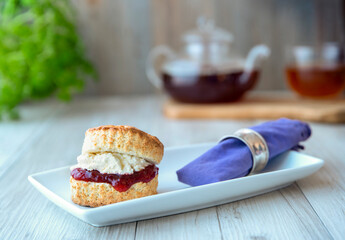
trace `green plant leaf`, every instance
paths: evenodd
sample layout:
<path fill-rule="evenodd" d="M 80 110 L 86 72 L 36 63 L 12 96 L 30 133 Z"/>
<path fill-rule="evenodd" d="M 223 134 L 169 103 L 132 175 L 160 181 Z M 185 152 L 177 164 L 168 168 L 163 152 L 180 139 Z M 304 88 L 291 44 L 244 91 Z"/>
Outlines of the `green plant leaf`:
<path fill-rule="evenodd" d="M 55 94 L 60 100 L 69 101 L 74 93 L 83 89 L 86 80 L 91 78 L 96 79 L 97 75 L 91 63 L 86 59 L 82 43 L 78 37 L 74 23 L 74 12 L 69 0 L 9 0 L 0 2 L 0 119 L 7 118 L 15 119 L 19 117 L 16 107 L 24 101 L 35 99 L 43 99 Z"/>

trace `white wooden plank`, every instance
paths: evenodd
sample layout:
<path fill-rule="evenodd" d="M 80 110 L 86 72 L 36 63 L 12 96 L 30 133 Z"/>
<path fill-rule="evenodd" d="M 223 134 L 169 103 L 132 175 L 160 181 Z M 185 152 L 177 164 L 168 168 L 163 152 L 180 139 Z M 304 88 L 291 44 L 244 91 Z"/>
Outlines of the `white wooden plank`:
<path fill-rule="evenodd" d="M 0 122 L 0 175 L 12 164 L 17 160 L 17 156 L 28 150 L 32 144 L 32 140 L 40 135 L 46 126 L 49 125 L 50 121 L 63 107 L 62 103 L 57 103 L 50 101 L 41 103 L 35 105 L 31 105 L 27 104 L 18 108 L 20 115 L 21 119 L 14 121 L 4 121 Z"/>
<path fill-rule="evenodd" d="M 306 144 L 306 153 L 319 157 L 325 160 L 325 164 L 323 168 L 315 174 L 298 182 L 298 184 L 306 197 L 334 239 L 343 239 L 345 235 L 345 173 L 345 125 L 335 125 L 331 126 L 322 124 L 313 124 L 313 131 L 312 138 Z"/>
<path fill-rule="evenodd" d="M 211 239 L 213 240 L 222 239 L 221 231 L 220 230 L 217 217 L 216 208 L 212 207 L 214 208 L 210 208 L 198 211 L 166 217 L 159 218 L 151 220 L 143 221 L 139 221 L 137 227 L 136 236 L 136 240 L 155 239 L 164 239 L 168 240 L 183 239 L 196 239 L 200 240 L 204 239 L 206 240 Z"/>
<path fill-rule="evenodd" d="M 290 187 L 281 190 L 244 200 L 224 205 L 217 207 L 218 211 L 219 219 L 224 239 L 330 239 L 331 237 L 326 229 L 295 184 Z"/>

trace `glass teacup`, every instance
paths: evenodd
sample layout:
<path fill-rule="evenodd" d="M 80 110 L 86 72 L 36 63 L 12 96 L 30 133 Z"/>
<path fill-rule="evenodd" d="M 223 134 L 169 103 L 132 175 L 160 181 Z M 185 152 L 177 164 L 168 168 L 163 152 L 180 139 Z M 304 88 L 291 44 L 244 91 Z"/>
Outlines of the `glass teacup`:
<path fill-rule="evenodd" d="M 340 96 L 343 92 L 345 88 L 345 53 L 344 46 L 336 43 L 325 43 L 322 47 L 302 46 L 296 46 L 288 51 L 288 63 L 285 70 L 286 74 L 287 82 L 291 89 L 301 96 L 313 98 L 332 98 Z"/>

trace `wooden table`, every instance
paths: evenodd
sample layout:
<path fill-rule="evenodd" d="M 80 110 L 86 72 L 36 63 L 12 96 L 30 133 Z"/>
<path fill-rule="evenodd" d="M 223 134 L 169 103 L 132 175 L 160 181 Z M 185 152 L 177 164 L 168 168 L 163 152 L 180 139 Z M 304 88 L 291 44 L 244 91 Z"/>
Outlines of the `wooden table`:
<path fill-rule="evenodd" d="M 169 120 L 163 117 L 161 112 L 162 98 L 152 96 L 116 97 L 79 99 L 68 105 L 53 102 L 23 106 L 21 109 L 23 120 L 15 122 L 0 122 L 0 239 L 154 239 L 333 239 L 345 239 L 345 125 L 312 124 L 313 134 L 311 139 L 305 143 L 306 148 L 305 153 L 324 159 L 326 164 L 320 171 L 286 188 L 251 198 L 219 206 L 177 215 L 101 228 L 92 227 L 72 216 L 53 204 L 37 191 L 27 180 L 27 176 L 33 173 L 74 164 L 81 150 L 85 130 L 90 127 L 107 124 L 121 124 L 132 125 L 159 137 L 166 147 L 197 143 L 216 141 L 224 134 L 230 133 L 239 128 L 256 124 L 260 121 L 202 120 Z"/>

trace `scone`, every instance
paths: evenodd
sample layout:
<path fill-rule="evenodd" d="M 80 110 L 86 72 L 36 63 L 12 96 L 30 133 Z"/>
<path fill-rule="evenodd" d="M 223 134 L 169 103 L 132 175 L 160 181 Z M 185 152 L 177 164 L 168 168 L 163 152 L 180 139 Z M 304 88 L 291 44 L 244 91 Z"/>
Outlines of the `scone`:
<path fill-rule="evenodd" d="M 157 138 L 134 127 L 128 126 L 118 126 L 108 125 L 89 129 L 86 132 L 81 154 L 77 159 L 79 163 L 71 168 L 71 176 L 70 180 L 72 197 L 72 201 L 77 204 L 85 206 L 95 207 L 137 198 L 152 195 L 157 193 L 158 178 L 158 169 L 155 164 L 159 164 L 163 156 L 164 148 L 163 144 Z"/>

